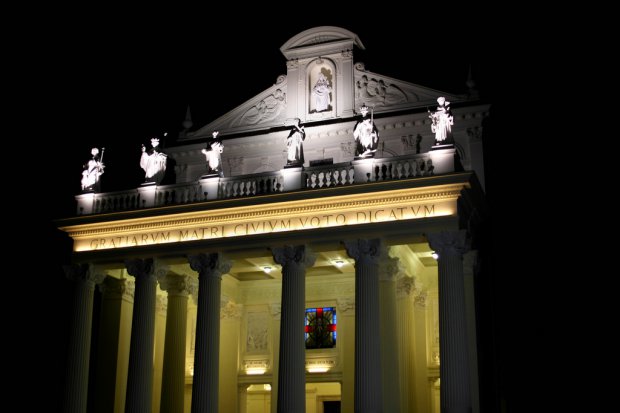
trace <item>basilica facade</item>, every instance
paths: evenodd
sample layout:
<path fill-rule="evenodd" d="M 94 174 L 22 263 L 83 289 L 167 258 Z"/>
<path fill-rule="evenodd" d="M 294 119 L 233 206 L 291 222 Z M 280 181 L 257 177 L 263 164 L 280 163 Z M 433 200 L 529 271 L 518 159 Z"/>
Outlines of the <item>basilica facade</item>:
<path fill-rule="evenodd" d="M 64 269 L 76 285 L 64 410 L 85 413 L 88 398 L 99 412 L 311 412 L 479 412 L 479 395 L 474 278 L 478 266 L 479 227 L 485 218 L 482 122 L 490 109 L 474 92 L 462 95 L 430 89 L 369 71 L 353 58 L 355 50 L 365 48 L 359 36 L 343 28 L 322 26 L 299 33 L 280 47 L 288 69 L 271 87 L 195 131 L 188 122 L 175 147 L 165 149 L 165 158 L 174 159 L 176 182 L 166 186 L 151 178 L 138 188 L 109 194 L 89 190 L 77 196 L 76 216 L 58 221 L 59 227 L 73 239 L 73 263 Z M 92 336 L 94 294 L 102 294 L 98 335 Z M 96 366 L 89 366 L 91 341 L 97 344 Z M 89 368 L 96 368 L 95 383 L 88 387 Z"/>

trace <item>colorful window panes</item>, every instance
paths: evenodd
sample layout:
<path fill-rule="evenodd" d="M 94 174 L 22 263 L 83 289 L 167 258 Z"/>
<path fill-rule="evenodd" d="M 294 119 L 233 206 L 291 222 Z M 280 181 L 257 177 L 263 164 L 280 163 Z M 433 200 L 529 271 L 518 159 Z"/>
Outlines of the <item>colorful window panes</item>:
<path fill-rule="evenodd" d="M 310 308 L 306 309 L 305 324 L 305 337 L 306 349 L 331 348 L 335 347 L 337 336 L 336 325 L 337 327 L 336 310 L 334 307 L 319 307 L 317 308 Z"/>

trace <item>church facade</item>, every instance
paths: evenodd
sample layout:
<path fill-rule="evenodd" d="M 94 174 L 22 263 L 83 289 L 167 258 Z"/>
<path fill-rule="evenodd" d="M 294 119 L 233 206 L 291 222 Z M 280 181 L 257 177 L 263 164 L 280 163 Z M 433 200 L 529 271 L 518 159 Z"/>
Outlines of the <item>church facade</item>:
<path fill-rule="evenodd" d="M 354 61 L 354 48 L 365 48 L 356 34 L 339 27 L 317 27 L 295 35 L 281 47 L 288 70 L 268 89 L 201 128 L 180 133 L 177 146 L 164 150 L 175 162 L 176 184 L 160 185 L 154 181 L 135 189 L 111 193 L 86 192 L 77 196 L 77 216 L 59 221 L 59 227 L 74 240 L 73 262 L 65 271 L 76 284 L 65 407 L 66 411 L 85 412 L 88 398 L 100 412 L 399 412 L 479 412 L 474 274 L 477 270 L 478 229 L 485 214 L 483 160 L 481 130 L 490 107 L 473 94 L 459 95 L 434 90 L 365 70 L 364 64 Z M 98 336 L 91 336 L 94 293 L 102 294 Z M 98 340 L 97 366 L 88 366 L 92 341 Z M 94 385 L 88 386 L 89 369 L 95 368 Z"/>

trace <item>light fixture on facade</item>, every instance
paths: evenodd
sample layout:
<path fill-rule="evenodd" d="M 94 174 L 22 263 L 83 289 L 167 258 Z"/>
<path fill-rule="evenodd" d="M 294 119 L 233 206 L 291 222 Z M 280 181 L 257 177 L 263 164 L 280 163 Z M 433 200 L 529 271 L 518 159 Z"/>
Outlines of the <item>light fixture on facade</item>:
<path fill-rule="evenodd" d="M 337 268 L 340 268 L 344 266 L 345 262 L 342 260 L 336 260 L 335 259 L 334 264 Z"/>
<path fill-rule="evenodd" d="M 264 266 L 263 269 L 264 272 L 268 274 L 272 271 L 272 267 L 268 266 Z"/>
<path fill-rule="evenodd" d="M 431 255 L 433 259 L 437 260 L 439 258 L 439 254 L 434 251 L 432 251 Z"/>
<path fill-rule="evenodd" d="M 327 358 L 323 358 L 308 360 L 306 362 L 306 371 L 309 373 L 323 373 L 327 372 L 332 369 L 335 365 L 335 358 L 329 357 Z"/>
<path fill-rule="evenodd" d="M 243 368 L 247 375 L 264 375 L 267 370 L 269 366 L 268 360 L 245 360 Z"/>
<path fill-rule="evenodd" d="M 306 370 L 310 373 L 324 373 L 328 371 L 329 371 L 329 367 L 321 367 L 315 366 L 317 367 L 310 367 Z"/>
<path fill-rule="evenodd" d="M 267 368 L 256 367 L 246 368 L 246 374 L 249 375 L 261 375 L 265 373 L 266 369 Z"/>

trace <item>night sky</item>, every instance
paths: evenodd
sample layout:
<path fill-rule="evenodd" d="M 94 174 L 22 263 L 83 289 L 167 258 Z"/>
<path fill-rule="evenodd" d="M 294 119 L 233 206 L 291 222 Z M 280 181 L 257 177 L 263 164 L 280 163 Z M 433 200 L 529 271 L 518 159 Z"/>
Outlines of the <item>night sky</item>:
<path fill-rule="evenodd" d="M 106 172 L 102 177 L 103 191 L 135 188 L 143 180 L 143 172 L 139 167 L 140 145 L 148 142 L 151 135 L 170 134 L 162 146 L 171 146 L 184 118 L 187 105 L 191 107 L 195 129 L 210 122 L 274 84 L 278 76 L 286 73 L 286 61 L 279 49 L 289 38 L 304 30 L 321 25 L 340 26 L 357 34 L 367 50 L 354 52 L 354 62 L 363 62 L 369 71 L 450 93 L 465 93 L 467 76 L 470 66 L 482 99 L 493 104 L 492 115 L 501 118 L 503 96 L 508 88 L 498 51 L 489 44 L 490 28 L 486 23 L 463 18 L 457 23 L 437 24 L 420 16 L 376 9 L 334 18 L 316 11 L 269 18 L 250 24 L 206 13 L 201 23 L 171 24 L 118 18 L 104 23 L 95 23 L 87 19 L 59 26 L 40 38 L 36 50 L 45 65 L 36 69 L 37 77 L 30 104 L 29 115 L 41 122 L 33 133 L 45 140 L 45 156 L 50 167 L 44 175 L 50 178 L 42 189 L 47 205 L 39 228 L 49 246 L 46 270 L 39 272 L 34 300 L 41 305 L 40 322 L 58 328 L 42 347 L 29 339 L 34 362 L 43 372 L 43 379 L 51 383 L 49 411 L 56 411 L 62 391 L 71 293 L 70 285 L 59 269 L 61 264 L 70 262 L 71 243 L 53 227 L 52 219 L 70 216 L 76 211 L 74 197 L 79 191 L 82 166 L 89 158 L 91 147 L 105 147 Z M 485 284 L 489 298 L 484 309 L 493 321 L 486 332 L 493 341 L 488 357 L 497 361 L 488 368 L 496 371 L 497 387 L 510 404 L 514 398 L 509 387 L 516 363 L 510 356 L 515 337 L 504 327 L 514 321 L 506 310 L 512 305 L 511 282 L 498 273 L 498 280 Z M 487 188 L 492 219 L 489 230 L 496 240 L 501 239 L 504 224 L 501 181 L 505 172 L 498 154 L 505 148 L 495 139 L 485 138 L 485 155 L 487 162 Z M 506 255 L 491 247 L 493 268 L 497 269 Z M 499 121 L 491 122 L 488 131 L 499 132 Z"/>

